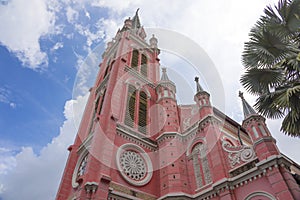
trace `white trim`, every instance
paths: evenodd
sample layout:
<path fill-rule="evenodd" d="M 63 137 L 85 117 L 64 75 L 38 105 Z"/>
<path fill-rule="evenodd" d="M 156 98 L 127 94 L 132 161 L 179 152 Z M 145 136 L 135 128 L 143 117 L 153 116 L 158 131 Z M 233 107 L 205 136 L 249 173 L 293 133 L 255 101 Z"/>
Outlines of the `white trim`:
<path fill-rule="evenodd" d="M 153 172 L 153 168 L 151 160 L 147 153 L 139 146 L 131 143 L 126 143 L 119 147 L 119 148 L 116 155 L 116 164 L 119 171 L 124 179 L 129 183 L 136 186 L 142 186 L 146 184 L 151 180 Z M 134 150 L 138 152 L 140 156 L 144 159 L 146 166 L 146 171 L 147 173 L 144 179 L 142 180 L 137 181 L 130 178 L 126 175 L 121 166 L 120 159 L 121 156 L 124 151 L 126 151 L 127 150 Z"/>
<path fill-rule="evenodd" d="M 77 173 L 81 163 L 84 158 L 88 153 L 88 151 L 86 148 L 85 150 L 80 156 L 77 161 L 76 167 L 75 168 L 73 172 L 72 179 L 72 186 L 73 188 L 77 188 L 79 185 L 77 181 L 76 182 L 77 178 Z"/>
<path fill-rule="evenodd" d="M 244 199 L 246 200 L 250 200 L 254 197 L 259 196 L 263 196 L 269 198 L 271 200 L 276 200 L 276 198 L 272 195 L 264 191 L 257 191 L 255 192 L 254 192 L 249 195 Z"/>

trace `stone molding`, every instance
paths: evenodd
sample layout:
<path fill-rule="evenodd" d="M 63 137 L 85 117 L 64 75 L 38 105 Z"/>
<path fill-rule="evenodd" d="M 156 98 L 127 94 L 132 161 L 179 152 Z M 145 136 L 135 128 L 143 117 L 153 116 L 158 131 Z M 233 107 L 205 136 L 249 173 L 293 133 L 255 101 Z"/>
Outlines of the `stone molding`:
<path fill-rule="evenodd" d="M 137 186 L 142 186 L 146 184 L 151 180 L 153 172 L 153 168 L 151 159 L 150 158 L 146 152 L 139 146 L 131 143 L 126 143 L 124 144 L 118 148 L 116 156 L 116 162 L 117 168 L 122 176 L 126 181 L 132 185 Z M 138 167 L 139 168 L 141 168 L 142 172 L 145 173 L 142 178 L 132 178 L 131 176 L 135 175 L 136 174 L 131 174 L 129 173 L 134 173 L 135 170 L 139 171 Z M 128 168 L 132 169 L 128 171 L 124 171 L 125 167 Z M 130 155 L 123 157 L 125 156 L 123 155 L 128 153 Z M 123 166 L 125 165 L 129 165 L 127 166 Z"/>

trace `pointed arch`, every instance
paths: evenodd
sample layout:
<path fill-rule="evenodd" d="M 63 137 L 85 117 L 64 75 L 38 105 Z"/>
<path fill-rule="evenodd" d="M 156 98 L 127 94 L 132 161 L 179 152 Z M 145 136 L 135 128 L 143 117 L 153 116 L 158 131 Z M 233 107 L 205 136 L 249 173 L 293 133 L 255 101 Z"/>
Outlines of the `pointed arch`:
<path fill-rule="evenodd" d="M 124 124 L 130 127 L 134 127 L 135 113 L 136 95 L 136 90 L 134 86 L 133 85 L 129 85 L 128 88 L 127 103 L 126 107 L 125 120 Z"/>
<path fill-rule="evenodd" d="M 100 115 L 101 113 L 104 101 L 106 92 L 106 88 L 105 88 L 101 98 L 101 100 L 100 102 L 98 114 Z"/>
<path fill-rule="evenodd" d="M 212 181 L 211 179 L 211 175 L 208 162 L 206 148 L 205 144 L 201 142 L 200 142 L 195 145 L 194 146 L 191 152 L 191 154 L 193 161 L 194 173 L 196 181 L 197 188 L 199 188 L 205 185 L 210 183 Z"/>
<path fill-rule="evenodd" d="M 145 134 L 146 134 L 147 130 L 147 94 L 143 91 L 141 91 L 139 97 L 139 108 L 138 127 L 139 131 Z"/>
<path fill-rule="evenodd" d="M 136 70 L 137 70 L 139 58 L 139 51 L 135 49 L 132 51 L 131 64 L 131 68 L 135 69 Z"/>
<path fill-rule="evenodd" d="M 146 55 L 144 54 L 142 54 L 141 59 L 141 74 L 146 77 L 147 77 L 148 73 L 147 71 L 148 69 L 148 65 L 147 67 L 148 60 Z"/>

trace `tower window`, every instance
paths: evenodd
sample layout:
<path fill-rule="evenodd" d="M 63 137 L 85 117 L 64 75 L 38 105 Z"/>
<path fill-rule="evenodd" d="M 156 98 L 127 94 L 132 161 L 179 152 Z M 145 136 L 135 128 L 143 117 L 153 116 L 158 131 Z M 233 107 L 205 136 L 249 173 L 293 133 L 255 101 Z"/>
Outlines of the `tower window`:
<path fill-rule="evenodd" d="M 78 168 L 77 177 L 79 177 L 83 175 L 84 175 L 84 174 L 86 170 L 87 163 L 88 157 L 88 155 L 85 155 L 81 161 L 79 167 Z"/>
<path fill-rule="evenodd" d="M 259 124 L 258 126 L 263 136 L 267 136 L 267 133 L 263 126 Z"/>
<path fill-rule="evenodd" d="M 138 122 L 139 127 L 139 131 L 143 133 L 146 133 L 147 127 L 146 128 L 147 124 L 147 96 L 145 92 L 141 92 L 140 94 L 139 111 L 139 124 Z"/>
<path fill-rule="evenodd" d="M 131 63 L 131 67 L 136 70 L 137 70 L 139 57 L 139 53 L 138 50 L 133 50 L 132 55 Z"/>
<path fill-rule="evenodd" d="M 193 148 L 192 152 L 192 156 L 193 160 L 194 171 L 196 182 L 198 188 L 202 187 L 202 186 L 211 182 L 211 176 L 208 162 L 206 152 L 205 147 L 203 143 L 199 143 Z"/>
<path fill-rule="evenodd" d="M 126 110 L 125 123 L 128 126 L 133 127 L 134 123 L 135 104 L 136 102 L 136 94 L 135 87 L 131 85 L 128 88 L 128 94 Z"/>
<path fill-rule="evenodd" d="M 252 126 L 252 130 L 256 139 L 257 138 L 259 137 L 258 133 L 256 129 L 256 127 Z"/>
<path fill-rule="evenodd" d="M 99 105 L 99 110 L 98 114 L 100 115 L 102 110 L 104 100 L 106 92 L 106 89 L 105 89 L 101 98 L 100 107 Z"/>
<path fill-rule="evenodd" d="M 133 85 L 129 85 L 128 90 L 127 104 L 126 108 L 124 124 L 132 128 L 137 128 L 140 133 L 146 134 L 147 132 L 148 109 L 147 96 L 146 92 L 140 91 L 142 92 L 137 91 Z"/>
<path fill-rule="evenodd" d="M 143 54 L 142 53 L 141 64 L 141 74 L 146 77 L 147 77 L 147 57 Z"/>

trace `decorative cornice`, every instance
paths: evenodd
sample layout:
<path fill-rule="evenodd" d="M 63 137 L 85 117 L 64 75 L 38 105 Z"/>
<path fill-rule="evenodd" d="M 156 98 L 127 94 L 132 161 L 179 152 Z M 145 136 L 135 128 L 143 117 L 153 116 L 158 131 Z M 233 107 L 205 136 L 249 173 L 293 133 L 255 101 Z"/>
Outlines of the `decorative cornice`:
<path fill-rule="evenodd" d="M 153 50 L 149 44 L 145 41 L 141 39 L 135 35 L 133 34 L 129 34 L 129 39 L 133 40 L 135 42 L 142 47 L 147 50 L 151 53 L 153 53 Z"/>
<path fill-rule="evenodd" d="M 248 184 L 248 183 L 253 182 L 265 176 L 275 168 L 283 167 L 287 168 L 291 165 L 290 161 L 284 158 L 284 157 L 280 155 L 278 156 L 272 156 L 267 159 L 256 164 L 256 166 L 236 176 L 229 178 L 224 178 L 211 185 L 203 190 L 200 191 L 196 194 L 192 195 L 185 193 L 171 193 L 158 198 L 158 200 L 169 199 L 176 197 L 180 197 L 188 199 L 192 199 L 203 200 L 213 199 L 214 197 L 218 196 L 222 193 L 229 190 L 233 190 Z"/>
<path fill-rule="evenodd" d="M 254 148 L 259 144 L 263 142 L 272 142 L 276 143 L 276 140 L 271 136 L 265 136 L 267 137 L 263 137 L 258 140 L 254 142 L 253 146 Z"/>
<path fill-rule="evenodd" d="M 158 150 L 157 149 L 158 147 L 156 142 L 152 140 L 149 138 L 145 137 L 145 135 L 143 135 L 119 123 L 117 123 L 117 134 L 124 138 L 124 139 L 128 139 L 127 140 L 135 143 L 152 151 Z"/>
<path fill-rule="evenodd" d="M 258 122 L 258 121 L 262 121 L 265 122 L 265 118 L 263 116 L 256 114 L 254 115 L 252 115 L 247 118 L 244 120 L 243 119 L 242 126 L 244 127 L 249 126 L 247 125 L 253 121 Z"/>
<path fill-rule="evenodd" d="M 102 88 L 104 88 L 109 78 L 109 74 L 108 74 L 97 88 L 95 93 L 98 94 Z"/>
<path fill-rule="evenodd" d="M 137 70 L 133 69 L 127 65 L 126 65 L 124 69 L 124 71 L 128 72 L 129 73 L 139 80 L 140 81 L 148 85 L 152 88 L 155 88 L 154 82 L 153 84 L 148 78 L 140 74 Z"/>

